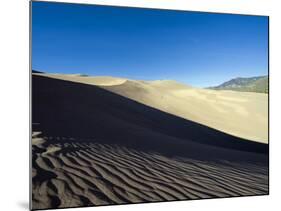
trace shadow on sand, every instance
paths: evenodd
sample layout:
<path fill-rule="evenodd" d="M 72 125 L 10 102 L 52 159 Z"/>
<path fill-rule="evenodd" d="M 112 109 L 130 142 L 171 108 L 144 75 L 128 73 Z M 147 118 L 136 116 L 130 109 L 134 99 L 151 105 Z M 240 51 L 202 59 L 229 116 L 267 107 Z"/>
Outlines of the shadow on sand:
<path fill-rule="evenodd" d="M 108 91 L 96 86 L 66 81 L 36 75 L 32 75 L 32 115 L 33 131 L 42 131 L 45 137 L 65 137 L 65 139 L 72 138 L 85 141 L 90 140 L 95 142 L 119 145 L 128 147 L 139 150 L 149 151 L 153 151 L 164 154 L 168 156 L 187 156 L 198 159 L 212 159 L 235 160 L 249 162 L 261 162 L 267 165 L 268 145 L 254 142 L 239 138 L 191 121 L 169 114 Z"/>

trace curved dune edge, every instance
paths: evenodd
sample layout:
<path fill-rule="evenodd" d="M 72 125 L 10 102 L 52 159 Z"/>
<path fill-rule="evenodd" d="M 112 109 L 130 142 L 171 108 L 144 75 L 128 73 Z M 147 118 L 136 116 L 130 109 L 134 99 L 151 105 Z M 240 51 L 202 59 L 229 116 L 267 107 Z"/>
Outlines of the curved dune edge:
<path fill-rule="evenodd" d="M 267 194 L 268 192 L 268 168 L 263 165 L 222 161 L 213 162 L 209 161 L 200 161 L 189 158 L 177 157 L 169 157 L 153 152 L 144 152 L 110 144 L 102 144 L 97 142 L 93 139 L 89 141 L 74 138 L 56 137 L 41 137 L 40 132 L 34 132 L 32 139 L 32 153 L 33 157 L 32 180 L 32 209 L 40 209 L 117 204 L 163 201 L 196 199 Z"/>
<path fill-rule="evenodd" d="M 37 75 L 51 78 L 69 81 L 91 85 L 102 86 L 111 86 L 120 85 L 126 82 L 127 80 L 128 79 L 112 77 L 108 76 L 97 76 L 93 77 L 89 76 L 84 76 L 80 74 L 52 74 L 38 73 L 34 73 L 32 74 Z"/>
<path fill-rule="evenodd" d="M 33 73 L 33 74 L 52 78 L 98 86 L 112 92 L 146 105 L 177 116 L 209 127 L 226 133 L 231 135 L 256 142 L 268 144 L 268 95 L 260 93 L 253 93 L 229 91 L 222 91 L 194 88 L 190 86 L 171 80 L 141 81 L 124 79 L 125 78 L 105 77 L 86 77 L 78 75 L 54 74 L 47 74 Z"/>

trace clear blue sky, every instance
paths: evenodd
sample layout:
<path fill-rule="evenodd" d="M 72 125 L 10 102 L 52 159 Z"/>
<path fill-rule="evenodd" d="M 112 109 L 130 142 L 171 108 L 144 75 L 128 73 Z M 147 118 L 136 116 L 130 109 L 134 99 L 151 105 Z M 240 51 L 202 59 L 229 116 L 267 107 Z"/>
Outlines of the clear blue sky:
<path fill-rule="evenodd" d="M 259 16 L 247 16 L 163 10 L 153 10 L 137 8 L 125 8 L 87 5 L 38 2 L 32 2 L 32 69 L 52 73 L 80 73 L 92 75 L 103 75 L 145 80 L 171 79 L 195 86 L 204 87 L 219 84 L 235 77 L 243 77 L 267 75 L 268 67 L 268 33 L 268 18 Z"/>

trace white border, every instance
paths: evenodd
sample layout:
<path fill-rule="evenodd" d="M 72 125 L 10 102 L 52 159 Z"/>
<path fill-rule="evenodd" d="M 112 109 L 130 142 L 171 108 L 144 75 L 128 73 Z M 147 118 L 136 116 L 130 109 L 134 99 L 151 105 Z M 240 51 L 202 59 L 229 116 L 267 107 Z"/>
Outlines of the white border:
<path fill-rule="evenodd" d="M 0 48 L 1 68 L 0 83 L 1 87 L 0 110 L 0 137 L 1 145 L 0 160 L 1 164 L 0 187 L 1 210 L 28 210 L 29 175 L 28 173 L 29 149 L 28 143 L 29 137 L 29 37 L 29 2 L 26 0 L 14 0 L 12 1 L 3 1 L 0 9 L 1 31 Z M 266 15 L 270 15 L 270 109 L 271 113 L 270 120 L 270 196 L 233 198 L 175 202 L 100 207 L 96 208 L 86 208 L 66 209 L 69 210 L 85 210 L 89 209 L 108 210 L 139 210 L 148 209 L 177 210 L 214 210 L 218 211 L 223 210 L 235 211 L 240 210 L 270 210 L 280 206 L 280 161 L 281 140 L 279 135 L 280 125 L 280 111 L 281 107 L 280 100 L 280 75 L 281 71 L 280 62 L 280 43 L 281 35 L 279 26 L 281 21 L 279 2 L 271 0 L 160 0 L 68 0 L 67 2 L 130 6 L 153 8 L 174 9 L 245 14 Z"/>

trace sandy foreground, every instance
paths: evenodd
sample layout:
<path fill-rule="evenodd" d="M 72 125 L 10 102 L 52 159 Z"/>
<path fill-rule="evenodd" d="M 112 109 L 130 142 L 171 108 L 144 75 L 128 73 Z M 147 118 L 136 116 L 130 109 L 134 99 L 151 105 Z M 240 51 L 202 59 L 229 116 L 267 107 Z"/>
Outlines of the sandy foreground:
<path fill-rule="evenodd" d="M 183 85 L 173 81 L 134 81 L 120 78 L 102 77 L 87 77 L 76 75 L 50 75 L 33 73 L 32 84 L 32 208 L 37 209 L 149 202 L 254 195 L 268 194 L 268 182 L 267 95 L 263 94 L 197 89 Z"/>

